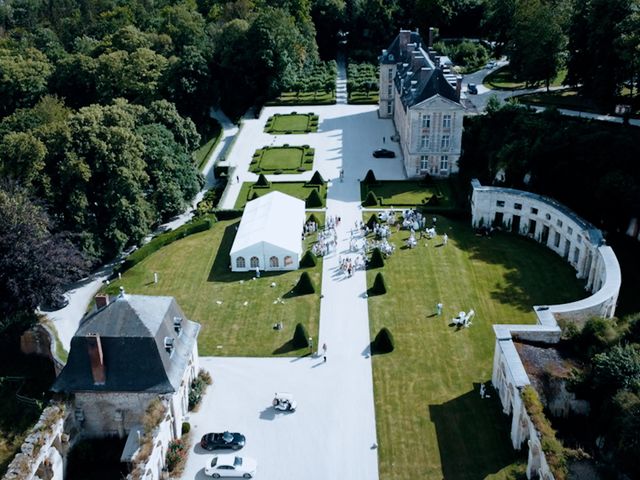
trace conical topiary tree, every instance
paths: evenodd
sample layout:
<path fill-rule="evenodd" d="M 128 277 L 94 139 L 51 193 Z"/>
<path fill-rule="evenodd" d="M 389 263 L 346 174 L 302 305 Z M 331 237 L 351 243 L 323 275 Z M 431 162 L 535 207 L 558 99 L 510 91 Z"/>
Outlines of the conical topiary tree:
<path fill-rule="evenodd" d="M 317 189 L 313 188 L 311 192 L 307 198 L 305 202 L 306 207 L 309 208 L 319 208 L 323 206 L 323 203 Z"/>
<path fill-rule="evenodd" d="M 383 273 L 378 273 L 375 278 L 372 288 L 370 290 L 371 295 L 382 295 L 387 293 L 386 283 L 382 274 Z"/>
<path fill-rule="evenodd" d="M 319 172 L 320 171 L 315 171 L 313 175 L 309 181 L 308 180 L 307 184 L 312 185 L 324 185 L 325 181 Z"/>
<path fill-rule="evenodd" d="M 384 326 L 378 333 L 375 338 L 372 345 L 372 353 L 374 354 L 389 353 L 393 351 L 395 347 L 393 337 L 390 331 Z"/>
<path fill-rule="evenodd" d="M 316 214 L 311 213 L 308 218 L 307 217 L 306 223 L 313 222 L 319 227 L 320 225 L 320 223 L 318 219 L 315 215 Z"/>
<path fill-rule="evenodd" d="M 307 251 L 306 251 L 299 263 L 300 267 L 303 268 L 313 267 L 317 265 L 317 259 L 315 254 L 309 250 Z"/>
<path fill-rule="evenodd" d="M 369 191 L 365 200 L 363 203 L 363 206 L 368 207 L 378 206 L 378 201 L 377 197 L 373 191 Z"/>
<path fill-rule="evenodd" d="M 250 197 L 250 201 L 258 199 L 261 196 L 255 191 L 253 191 L 251 196 Z"/>
<path fill-rule="evenodd" d="M 369 229 L 373 230 L 374 226 L 381 223 L 376 213 L 373 213 L 369 219 L 366 224 Z"/>
<path fill-rule="evenodd" d="M 384 266 L 384 259 L 382 253 L 379 248 L 374 248 L 369 263 L 369 268 L 380 268 Z"/>
<path fill-rule="evenodd" d="M 309 336 L 306 328 L 302 323 L 298 323 L 295 328 L 293 337 L 292 341 L 294 348 L 298 349 L 301 348 L 309 348 Z"/>
<path fill-rule="evenodd" d="M 377 183 L 377 180 L 373 171 L 373 170 L 369 169 L 363 181 L 363 183 L 370 185 L 373 184 Z"/>
<path fill-rule="evenodd" d="M 309 276 L 308 272 L 303 272 L 301 275 L 299 280 L 294 290 L 297 295 L 302 295 L 311 294 L 315 293 L 315 288 L 312 281 L 310 276 Z"/>
<path fill-rule="evenodd" d="M 264 174 L 260 174 L 257 181 L 255 182 L 254 186 L 261 187 L 269 187 L 271 186 L 271 182 L 269 182 Z"/>

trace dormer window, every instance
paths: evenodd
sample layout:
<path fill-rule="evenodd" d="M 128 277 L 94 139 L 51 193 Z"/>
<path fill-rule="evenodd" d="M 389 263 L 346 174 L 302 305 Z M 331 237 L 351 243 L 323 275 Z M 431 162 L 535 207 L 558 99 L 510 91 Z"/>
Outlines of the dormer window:
<path fill-rule="evenodd" d="M 168 354 L 171 356 L 173 352 L 174 348 L 174 339 L 170 337 L 165 337 L 164 342 L 164 347 Z"/>
<path fill-rule="evenodd" d="M 174 331 L 176 332 L 179 336 L 182 330 L 182 325 L 183 321 L 182 317 L 174 317 L 173 319 L 173 323 Z"/>

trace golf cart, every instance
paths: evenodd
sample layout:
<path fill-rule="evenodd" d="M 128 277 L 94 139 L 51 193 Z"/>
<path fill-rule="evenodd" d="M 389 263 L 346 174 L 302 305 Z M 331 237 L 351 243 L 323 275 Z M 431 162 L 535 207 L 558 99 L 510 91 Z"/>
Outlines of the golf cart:
<path fill-rule="evenodd" d="M 276 393 L 272 403 L 274 408 L 278 410 L 294 412 L 297 406 L 297 402 L 293 399 L 293 395 L 289 393 Z"/>

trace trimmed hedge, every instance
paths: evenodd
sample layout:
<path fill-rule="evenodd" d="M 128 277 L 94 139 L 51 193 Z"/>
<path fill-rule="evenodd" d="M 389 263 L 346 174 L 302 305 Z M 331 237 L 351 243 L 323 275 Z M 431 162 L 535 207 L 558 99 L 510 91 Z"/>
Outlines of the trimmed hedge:
<path fill-rule="evenodd" d="M 377 354 L 390 353 L 394 350 L 395 346 L 394 339 L 390 331 L 385 327 L 383 327 L 376 336 L 372 344 L 371 350 L 373 354 Z"/>
<path fill-rule="evenodd" d="M 317 189 L 314 188 L 310 193 L 305 202 L 306 208 L 319 208 L 323 206 L 323 203 Z"/>
<path fill-rule="evenodd" d="M 307 183 L 309 185 L 323 185 L 326 183 L 325 181 L 319 172 L 319 171 L 316 170 L 311 178 Z"/>
<path fill-rule="evenodd" d="M 375 278 L 373 285 L 369 291 L 369 295 L 382 295 L 387 293 L 387 288 L 386 283 L 382 274 L 383 273 L 378 273 Z"/>
<path fill-rule="evenodd" d="M 306 251 L 299 263 L 300 267 L 302 268 L 306 268 L 313 267 L 317 265 L 317 258 L 315 254 L 309 250 L 307 251 Z"/>
<path fill-rule="evenodd" d="M 363 203 L 363 206 L 368 207 L 378 206 L 378 199 L 376 195 L 373 191 L 369 191 L 365 200 Z"/>
<path fill-rule="evenodd" d="M 257 180 L 254 184 L 254 188 L 255 187 L 267 188 L 271 186 L 271 182 L 269 182 L 266 178 L 264 174 L 260 174 Z"/>
<path fill-rule="evenodd" d="M 215 216 L 218 220 L 229 220 L 239 218 L 243 215 L 243 209 L 221 209 L 219 210 L 214 210 Z"/>
<path fill-rule="evenodd" d="M 368 184 L 368 185 L 377 183 L 377 180 L 373 171 L 373 170 L 370 169 L 366 174 L 363 183 Z"/>
<path fill-rule="evenodd" d="M 382 253 L 379 248 L 375 247 L 373 251 L 370 259 L 368 267 L 373 269 L 374 268 L 379 268 L 383 267 L 385 263 L 384 260 Z"/>
<path fill-rule="evenodd" d="M 302 295 L 311 294 L 315 293 L 315 287 L 312 282 L 311 278 L 307 272 L 303 272 L 301 275 L 299 280 L 294 289 L 295 293 L 298 295 Z"/>
<path fill-rule="evenodd" d="M 306 328 L 302 323 L 298 323 L 295 328 L 293 337 L 292 341 L 294 348 L 298 349 L 303 348 L 309 348 L 309 337 L 308 332 Z"/>
<path fill-rule="evenodd" d="M 195 221 L 192 221 L 172 231 L 161 234 L 154 238 L 149 242 L 128 256 L 120 266 L 116 268 L 116 273 L 122 273 L 126 271 L 139 263 L 147 257 L 161 248 L 187 236 L 204 231 L 208 230 L 212 227 L 216 220 L 216 215 L 209 215 Z"/>

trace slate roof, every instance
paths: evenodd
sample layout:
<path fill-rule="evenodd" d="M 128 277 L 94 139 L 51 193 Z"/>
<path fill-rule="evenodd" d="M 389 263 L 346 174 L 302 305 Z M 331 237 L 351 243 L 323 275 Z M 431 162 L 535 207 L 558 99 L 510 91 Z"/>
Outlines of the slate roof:
<path fill-rule="evenodd" d="M 133 295 L 122 294 L 104 307 L 86 316 L 72 339 L 70 352 L 67 363 L 52 386 L 53 392 L 76 392 L 80 391 L 170 393 L 178 390 L 199 333 L 200 325 L 187 319 L 173 297 Z M 96 334 L 100 336 L 106 375 L 105 384 L 94 384 L 88 350 L 89 336 Z M 174 348 L 171 354 L 165 349 L 165 338 L 173 339 Z M 180 335 L 174 328 L 174 320 L 177 316 L 182 319 Z"/>
<path fill-rule="evenodd" d="M 448 80 L 442 67 L 436 65 L 430 55 L 424 48 L 424 44 L 418 32 L 409 32 L 409 40 L 405 48 L 401 48 L 400 35 L 396 36 L 392 43 L 379 58 L 381 64 L 396 64 L 396 75 L 394 79 L 395 88 L 400 93 L 400 97 L 405 109 L 437 95 L 454 102 L 460 104 L 460 96 L 455 87 L 449 82 L 455 77 L 451 73 Z"/>

